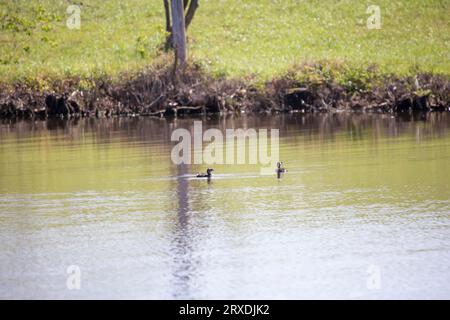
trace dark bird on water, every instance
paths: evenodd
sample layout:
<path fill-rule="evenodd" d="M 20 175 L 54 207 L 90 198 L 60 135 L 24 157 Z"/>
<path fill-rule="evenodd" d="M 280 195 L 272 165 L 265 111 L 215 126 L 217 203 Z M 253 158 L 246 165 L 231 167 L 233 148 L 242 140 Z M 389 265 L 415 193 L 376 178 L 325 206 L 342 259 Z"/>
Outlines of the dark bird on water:
<path fill-rule="evenodd" d="M 199 178 L 211 178 L 212 176 L 212 172 L 215 170 L 211 168 L 208 168 L 205 175 L 205 173 L 198 173 L 196 177 Z"/>
<path fill-rule="evenodd" d="M 277 162 L 277 167 L 276 172 L 279 173 L 286 173 L 287 171 L 283 166 L 283 162 Z"/>
<path fill-rule="evenodd" d="M 280 179 L 282 173 L 283 174 L 287 172 L 287 171 L 288 170 L 283 167 L 283 162 L 277 162 L 277 167 L 276 171 L 278 179 Z"/>

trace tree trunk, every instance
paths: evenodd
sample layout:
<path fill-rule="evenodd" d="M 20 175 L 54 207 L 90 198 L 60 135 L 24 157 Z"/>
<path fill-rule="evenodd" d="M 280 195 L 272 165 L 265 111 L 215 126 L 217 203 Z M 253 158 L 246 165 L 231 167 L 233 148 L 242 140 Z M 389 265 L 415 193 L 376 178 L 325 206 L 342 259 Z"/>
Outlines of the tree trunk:
<path fill-rule="evenodd" d="M 167 33 L 171 33 L 171 26 L 170 11 L 170 7 L 168 1 L 169 0 L 163 0 L 164 4 L 165 11 L 166 27 L 166 31 Z"/>
<path fill-rule="evenodd" d="M 169 0 L 163 0 L 164 4 L 165 13 L 166 27 L 166 31 L 167 35 L 165 43 L 164 49 L 166 52 L 173 48 L 172 25 L 171 27 L 170 9 Z"/>
<path fill-rule="evenodd" d="M 196 11 L 199 5 L 198 4 L 198 0 L 191 0 L 186 15 L 185 22 L 185 26 L 186 30 L 187 30 L 194 17 Z"/>
<path fill-rule="evenodd" d="M 173 39 L 173 32 L 171 24 L 170 13 L 170 9 L 168 0 L 163 0 L 164 4 L 166 21 L 166 31 L 168 34 L 164 47 L 165 51 L 169 51 L 169 50 L 174 48 Z M 195 13 L 199 6 L 198 0 L 183 0 L 183 9 L 186 13 L 185 18 L 185 30 L 187 30 L 193 19 L 195 15 Z"/>
<path fill-rule="evenodd" d="M 184 7 L 183 0 L 171 0 L 172 24 L 173 44 L 176 52 L 176 58 L 182 66 L 186 64 L 186 59 L 187 55 L 186 50 L 186 39 L 185 26 Z"/>

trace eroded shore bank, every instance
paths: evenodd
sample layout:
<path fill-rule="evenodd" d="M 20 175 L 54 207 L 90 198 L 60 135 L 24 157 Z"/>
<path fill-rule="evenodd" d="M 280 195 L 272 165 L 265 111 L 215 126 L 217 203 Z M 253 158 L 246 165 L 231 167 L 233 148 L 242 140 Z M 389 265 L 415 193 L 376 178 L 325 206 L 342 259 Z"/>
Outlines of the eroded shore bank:
<path fill-rule="evenodd" d="M 229 79 L 207 75 L 197 65 L 191 65 L 181 72 L 174 73 L 170 66 L 150 69 L 120 80 L 103 77 L 89 79 L 73 78 L 55 81 L 48 85 L 17 83 L 12 86 L 4 85 L 0 86 L 0 118 L 96 117 L 127 116 L 145 116 L 168 117 L 183 115 L 218 113 L 224 114 L 241 113 L 335 112 L 344 110 L 364 112 L 411 112 L 450 111 L 450 77 L 444 75 L 420 74 L 408 77 L 390 77 L 364 79 L 357 77 L 337 81 L 319 66 L 315 66 L 313 75 L 302 78 L 298 76 L 299 72 L 293 72 L 258 85 L 247 79 Z"/>

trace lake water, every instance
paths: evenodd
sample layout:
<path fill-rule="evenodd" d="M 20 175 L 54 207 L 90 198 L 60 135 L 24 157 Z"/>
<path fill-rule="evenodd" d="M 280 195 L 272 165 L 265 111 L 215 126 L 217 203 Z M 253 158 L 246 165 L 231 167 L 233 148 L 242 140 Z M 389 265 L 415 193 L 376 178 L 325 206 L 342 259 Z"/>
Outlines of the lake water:
<path fill-rule="evenodd" d="M 274 175 L 260 175 L 258 165 L 214 165 L 215 175 L 211 181 L 192 178 L 191 174 L 206 170 L 206 165 L 176 166 L 171 162 L 171 132 L 177 128 L 192 128 L 194 119 L 99 119 L 2 122 L 0 128 L 0 298 L 63 298 L 213 299 L 386 298 L 450 298 L 450 114 L 428 114 L 427 119 L 395 118 L 389 115 L 328 114 L 322 115 L 258 116 L 227 117 L 202 119 L 204 128 L 280 128 L 280 156 L 289 172 L 279 179 Z M 80 279 L 80 290 L 73 289 L 73 279 Z"/>

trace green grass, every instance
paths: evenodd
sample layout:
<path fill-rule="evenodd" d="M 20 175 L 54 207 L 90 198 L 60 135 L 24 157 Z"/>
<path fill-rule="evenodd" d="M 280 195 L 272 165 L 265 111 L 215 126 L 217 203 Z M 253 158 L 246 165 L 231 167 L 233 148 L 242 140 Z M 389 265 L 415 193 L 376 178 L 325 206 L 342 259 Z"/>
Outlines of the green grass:
<path fill-rule="evenodd" d="M 308 62 L 328 62 L 358 69 L 377 64 L 379 72 L 400 75 L 409 75 L 421 71 L 450 75 L 450 0 L 380 0 L 374 1 L 318 0 L 200 0 L 200 7 L 188 33 L 190 58 L 203 65 L 209 73 L 234 77 L 253 75 L 258 79 L 264 80 L 286 72 L 293 65 Z M 105 74 L 116 75 L 123 72 L 137 70 L 153 62 L 162 53 L 159 49 L 165 38 L 162 0 L 82 0 L 81 30 L 71 30 L 66 27 L 66 9 L 69 4 L 77 1 L 59 0 L 0 0 L 1 23 L 0 36 L 0 82 L 11 82 L 26 79 L 38 79 L 43 77 L 88 76 Z M 381 7 L 382 26 L 381 30 L 368 30 L 366 26 L 366 10 L 369 4 L 377 4 Z M 26 30 L 13 31 L 6 21 L 13 21 L 16 26 L 27 25 Z"/>

